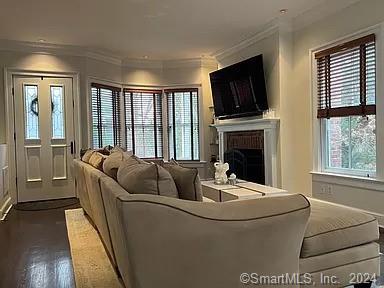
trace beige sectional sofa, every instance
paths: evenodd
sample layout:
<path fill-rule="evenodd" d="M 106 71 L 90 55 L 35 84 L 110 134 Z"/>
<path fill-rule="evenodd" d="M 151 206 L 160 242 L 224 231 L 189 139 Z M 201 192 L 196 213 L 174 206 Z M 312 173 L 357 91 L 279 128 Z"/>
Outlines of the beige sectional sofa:
<path fill-rule="evenodd" d="M 349 285 L 354 273 L 379 274 L 379 245 L 373 241 L 378 240 L 378 223 L 372 216 L 312 199 L 308 200 L 300 195 L 296 195 L 219 203 L 189 201 L 154 195 L 130 194 L 113 179 L 102 172 L 79 160 L 74 160 L 77 195 L 85 212 L 93 222 L 98 231 L 113 265 L 120 274 L 126 287 L 141 288 L 218 287 L 222 288 L 245 287 L 246 283 L 241 283 L 240 275 L 245 272 L 247 276 L 265 275 L 274 276 L 298 273 L 303 277 L 299 283 L 259 285 L 256 287 L 313 287 L 313 282 L 308 283 L 308 275 L 317 283 L 315 287 L 343 287 Z M 335 276 L 339 283 L 320 285 L 321 275 Z M 245 278 L 251 285 L 254 278 Z"/>

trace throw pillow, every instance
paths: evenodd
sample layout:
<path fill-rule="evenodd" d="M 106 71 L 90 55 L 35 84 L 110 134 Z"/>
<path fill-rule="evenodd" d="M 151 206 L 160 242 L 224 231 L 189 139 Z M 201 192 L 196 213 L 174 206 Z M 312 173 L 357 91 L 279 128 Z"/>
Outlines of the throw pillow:
<path fill-rule="evenodd" d="M 170 162 L 165 164 L 164 166 L 172 176 L 177 188 L 179 195 L 180 199 L 196 201 L 203 201 L 202 188 L 197 168 L 188 168 L 180 166 L 173 158 Z"/>
<path fill-rule="evenodd" d="M 95 151 L 91 149 L 90 149 L 86 150 L 86 151 L 82 157 L 82 161 L 86 163 L 89 163 L 91 157 L 94 152 L 95 154 Z"/>
<path fill-rule="evenodd" d="M 112 153 L 119 152 L 123 153 L 121 152 L 125 152 L 128 150 L 126 150 L 120 146 L 116 146 L 114 147 L 109 151 Z"/>
<path fill-rule="evenodd" d="M 117 173 L 117 181 L 122 187 L 130 193 L 137 194 L 151 194 L 178 198 L 178 192 L 172 176 L 164 168 L 159 166 L 160 165 L 145 163 L 137 163 L 137 158 L 133 155 L 130 159 L 124 160 L 120 166 Z"/>
<path fill-rule="evenodd" d="M 117 173 L 118 169 L 125 159 L 130 159 L 128 158 L 132 156 L 132 151 L 122 152 L 115 150 L 117 151 L 112 151 L 111 155 L 106 158 L 103 163 L 103 169 L 104 173 L 116 180 L 117 180 Z"/>
<path fill-rule="evenodd" d="M 103 171 L 103 163 L 106 158 L 107 157 L 99 152 L 93 152 L 89 160 L 89 164 L 93 166 L 95 168 L 101 171 Z"/>

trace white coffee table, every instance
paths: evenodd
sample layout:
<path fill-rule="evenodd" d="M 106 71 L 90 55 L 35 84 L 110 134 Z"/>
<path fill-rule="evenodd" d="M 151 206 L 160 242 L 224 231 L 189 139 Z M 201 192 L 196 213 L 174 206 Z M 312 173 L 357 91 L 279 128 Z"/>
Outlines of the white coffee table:
<path fill-rule="evenodd" d="M 213 200 L 216 202 L 223 202 L 235 200 L 241 200 L 258 198 L 263 197 L 272 197 L 285 195 L 289 195 L 288 191 L 272 187 L 263 185 L 242 180 L 240 180 L 234 185 L 224 184 L 226 185 L 219 185 L 214 183 L 214 180 L 201 180 L 203 194 L 204 196 Z"/>

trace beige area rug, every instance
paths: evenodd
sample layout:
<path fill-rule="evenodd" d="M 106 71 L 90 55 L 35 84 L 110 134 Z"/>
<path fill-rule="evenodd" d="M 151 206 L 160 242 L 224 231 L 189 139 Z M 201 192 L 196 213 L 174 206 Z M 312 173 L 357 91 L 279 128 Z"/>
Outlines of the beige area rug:
<path fill-rule="evenodd" d="M 65 211 L 66 222 L 75 276 L 76 288 L 122 288 L 123 286 L 119 280 L 113 268 L 105 251 L 102 243 L 97 232 L 84 215 L 82 208 L 78 209 L 71 209 Z"/>

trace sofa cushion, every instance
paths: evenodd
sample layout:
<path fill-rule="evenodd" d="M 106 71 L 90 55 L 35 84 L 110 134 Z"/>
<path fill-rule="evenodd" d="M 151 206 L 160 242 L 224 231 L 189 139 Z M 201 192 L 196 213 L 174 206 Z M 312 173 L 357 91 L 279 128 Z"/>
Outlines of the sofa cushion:
<path fill-rule="evenodd" d="M 86 150 L 86 151 L 82 157 L 81 160 L 86 163 L 89 163 L 91 157 L 94 152 L 95 154 L 95 150 L 90 149 Z"/>
<path fill-rule="evenodd" d="M 103 163 L 107 156 L 104 155 L 99 152 L 93 152 L 89 160 L 89 164 L 95 168 L 101 171 L 103 171 Z"/>
<path fill-rule="evenodd" d="M 117 180 L 117 172 L 119 167 L 125 159 L 131 156 L 132 156 L 132 152 L 129 151 L 127 152 L 113 151 L 110 156 L 107 157 L 104 161 L 103 165 L 103 169 L 104 173 L 116 180 Z"/>
<path fill-rule="evenodd" d="M 378 223 L 376 219 L 371 215 L 360 212 L 355 209 L 318 200 L 313 199 L 309 199 L 311 203 L 311 213 L 305 234 L 301 251 L 301 258 L 310 257 L 327 253 L 372 242 L 379 238 Z"/>
<path fill-rule="evenodd" d="M 179 195 L 180 199 L 196 201 L 203 201 L 202 189 L 200 179 L 198 174 L 198 170 L 194 168 L 186 168 L 179 165 L 176 161 L 172 159 L 169 163 L 164 164 L 164 166 L 168 171 L 171 175 L 176 185 Z"/>
<path fill-rule="evenodd" d="M 137 163 L 138 158 L 133 156 L 128 159 L 123 161 L 118 170 L 117 175 L 117 180 L 120 185 L 129 192 L 135 194 L 152 194 L 171 197 L 178 198 L 178 193 L 173 179 L 169 172 L 159 165 L 146 163 Z"/>

